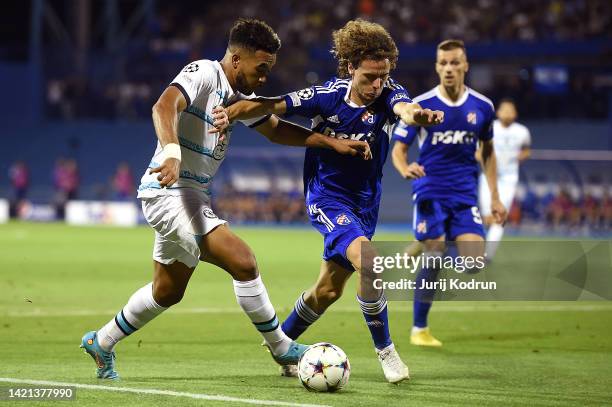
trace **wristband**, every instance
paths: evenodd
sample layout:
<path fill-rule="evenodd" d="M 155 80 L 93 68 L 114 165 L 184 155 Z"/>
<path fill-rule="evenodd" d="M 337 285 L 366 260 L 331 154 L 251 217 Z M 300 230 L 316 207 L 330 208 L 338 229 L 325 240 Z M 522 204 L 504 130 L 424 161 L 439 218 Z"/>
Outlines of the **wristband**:
<path fill-rule="evenodd" d="M 164 158 L 164 160 L 168 158 L 174 158 L 178 160 L 179 161 L 181 161 L 181 152 L 180 145 L 175 143 L 169 143 L 163 147 L 162 153 Z"/>

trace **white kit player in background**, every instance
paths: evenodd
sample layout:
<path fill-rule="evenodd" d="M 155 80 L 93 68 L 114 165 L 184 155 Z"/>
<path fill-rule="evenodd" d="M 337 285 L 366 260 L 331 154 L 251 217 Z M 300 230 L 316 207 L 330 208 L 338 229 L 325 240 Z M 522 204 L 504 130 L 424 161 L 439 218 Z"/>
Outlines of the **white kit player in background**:
<path fill-rule="evenodd" d="M 275 361 L 282 365 L 296 365 L 307 346 L 296 343 L 284 334 L 259 273 L 255 257 L 249 246 L 230 230 L 225 221 L 217 217 L 211 207 L 210 198 L 211 183 L 225 156 L 231 136 L 231 128 L 225 107 L 240 99 L 254 97 L 253 91 L 266 82 L 267 76 L 275 63 L 280 41 L 275 32 L 265 23 L 259 20 L 239 19 L 231 29 L 227 52 L 221 61 L 201 60 L 188 64 L 164 91 L 153 108 L 153 121 L 158 141 L 156 150 L 137 190 L 146 220 L 156 232 L 153 253 L 154 266 L 153 281 L 138 289 L 118 313 L 97 331 L 86 332 L 80 345 L 96 362 L 97 378 L 116 379 L 114 347 L 117 343 L 144 326 L 168 308 L 181 300 L 192 274 L 200 260 L 213 264 L 230 273 L 237 302 L 262 336 Z M 364 142 L 334 139 L 268 115 L 241 122 L 278 144 L 332 149 L 343 154 L 370 156 L 368 144 Z"/>
<path fill-rule="evenodd" d="M 497 112 L 497 118 L 494 122 L 494 146 L 497 158 L 497 174 L 499 195 L 502 203 L 510 211 L 519 179 L 519 165 L 530 156 L 531 135 L 527 127 L 517 122 L 517 110 L 514 102 L 509 99 L 502 99 L 499 104 Z M 479 193 L 480 209 L 485 225 L 489 227 L 486 236 L 486 253 L 488 261 L 492 259 L 502 238 L 504 232 L 503 225 L 494 223 L 490 211 L 490 195 L 485 176 L 481 174 L 479 185 Z"/>

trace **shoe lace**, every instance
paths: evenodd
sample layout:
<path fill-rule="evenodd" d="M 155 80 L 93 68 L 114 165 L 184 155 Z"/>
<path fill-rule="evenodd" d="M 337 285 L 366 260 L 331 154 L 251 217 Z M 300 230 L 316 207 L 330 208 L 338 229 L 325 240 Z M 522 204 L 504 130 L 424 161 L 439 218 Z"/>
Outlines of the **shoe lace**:
<path fill-rule="evenodd" d="M 106 368 L 112 368 L 113 363 L 116 358 L 115 352 L 114 351 L 110 352 L 103 351 L 101 352 L 97 352 L 97 355 L 101 358 L 104 363 Z"/>
<path fill-rule="evenodd" d="M 394 369 L 397 370 L 403 368 L 403 363 L 400 358 L 398 354 L 393 349 L 389 349 L 384 351 L 379 354 L 380 358 L 388 365 Z"/>

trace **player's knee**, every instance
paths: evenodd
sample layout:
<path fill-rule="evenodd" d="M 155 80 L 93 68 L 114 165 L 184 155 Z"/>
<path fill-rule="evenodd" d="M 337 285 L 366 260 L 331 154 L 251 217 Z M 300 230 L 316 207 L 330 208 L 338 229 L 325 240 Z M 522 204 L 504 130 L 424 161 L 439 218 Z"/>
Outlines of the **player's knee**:
<path fill-rule="evenodd" d="M 258 275 L 256 258 L 252 252 L 248 251 L 236 257 L 236 258 L 233 262 L 231 273 L 234 279 L 241 281 L 247 281 L 255 279 Z"/>
<path fill-rule="evenodd" d="M 316 288 L 315 293 L 317 298 L 317 302 L 325 306 L 326 307 L 332 304 L 342 296 L 343 291 L 342 287 L 338 287 L 331 285 L 321 286 Z"/>
<path fill-rule="evenodd" d="M 164 307 L 169 307 L 178 303 L 182 300 L 185 292 L 185 287 L 180 287 L 170 284 L 159 284 L 154 287 L 154 298 L 156 302 L 160 305 Z"/>

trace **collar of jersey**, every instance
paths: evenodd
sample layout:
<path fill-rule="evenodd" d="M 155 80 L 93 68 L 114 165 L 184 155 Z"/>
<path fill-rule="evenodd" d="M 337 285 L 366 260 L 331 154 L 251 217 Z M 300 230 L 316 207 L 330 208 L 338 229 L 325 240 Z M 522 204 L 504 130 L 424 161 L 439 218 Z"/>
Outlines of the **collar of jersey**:
<path fill-rule="evenodd" d="M 452 107 L 456 107 L 460 106 L 465 103 L 469 95 L 469 89 L 468 87 L 464 85 L 465 86 L 465 90 L 462 96 L 455 102 L 451 101 L 451 100 L 444 97 L 441 93 L 439 89 L 439 85 L 435 87 L 435 93 L 437 98 L 441 101 L 448 106 Z"/>
<path fill-rule="evenodd" d="M 352 80 L 350 80 L 348 85 L 344 100 L 350 107 L 355 108 L 361 108 L 366 107 L 370 105 L 376 101 L 376 99 L 375 99 L 371 102 L 365 105 L 358 105 L 354 102 L 349 97 L 352 86 Z"/>
<path fill-rule="evenodd" d="M 238 92 L 235 92 L 231 85 L 230 86 L 229 82 L 221 65 L 220 62 L 216 60 L 212 62 L 215 64 L 222 79 L 222 81 L 226 83 L 228 88 L 231 92 L 227 95 L 226 95 L 224 99 L 226 103 L 233 100 L 234 97 L 237 96 Z"/>

